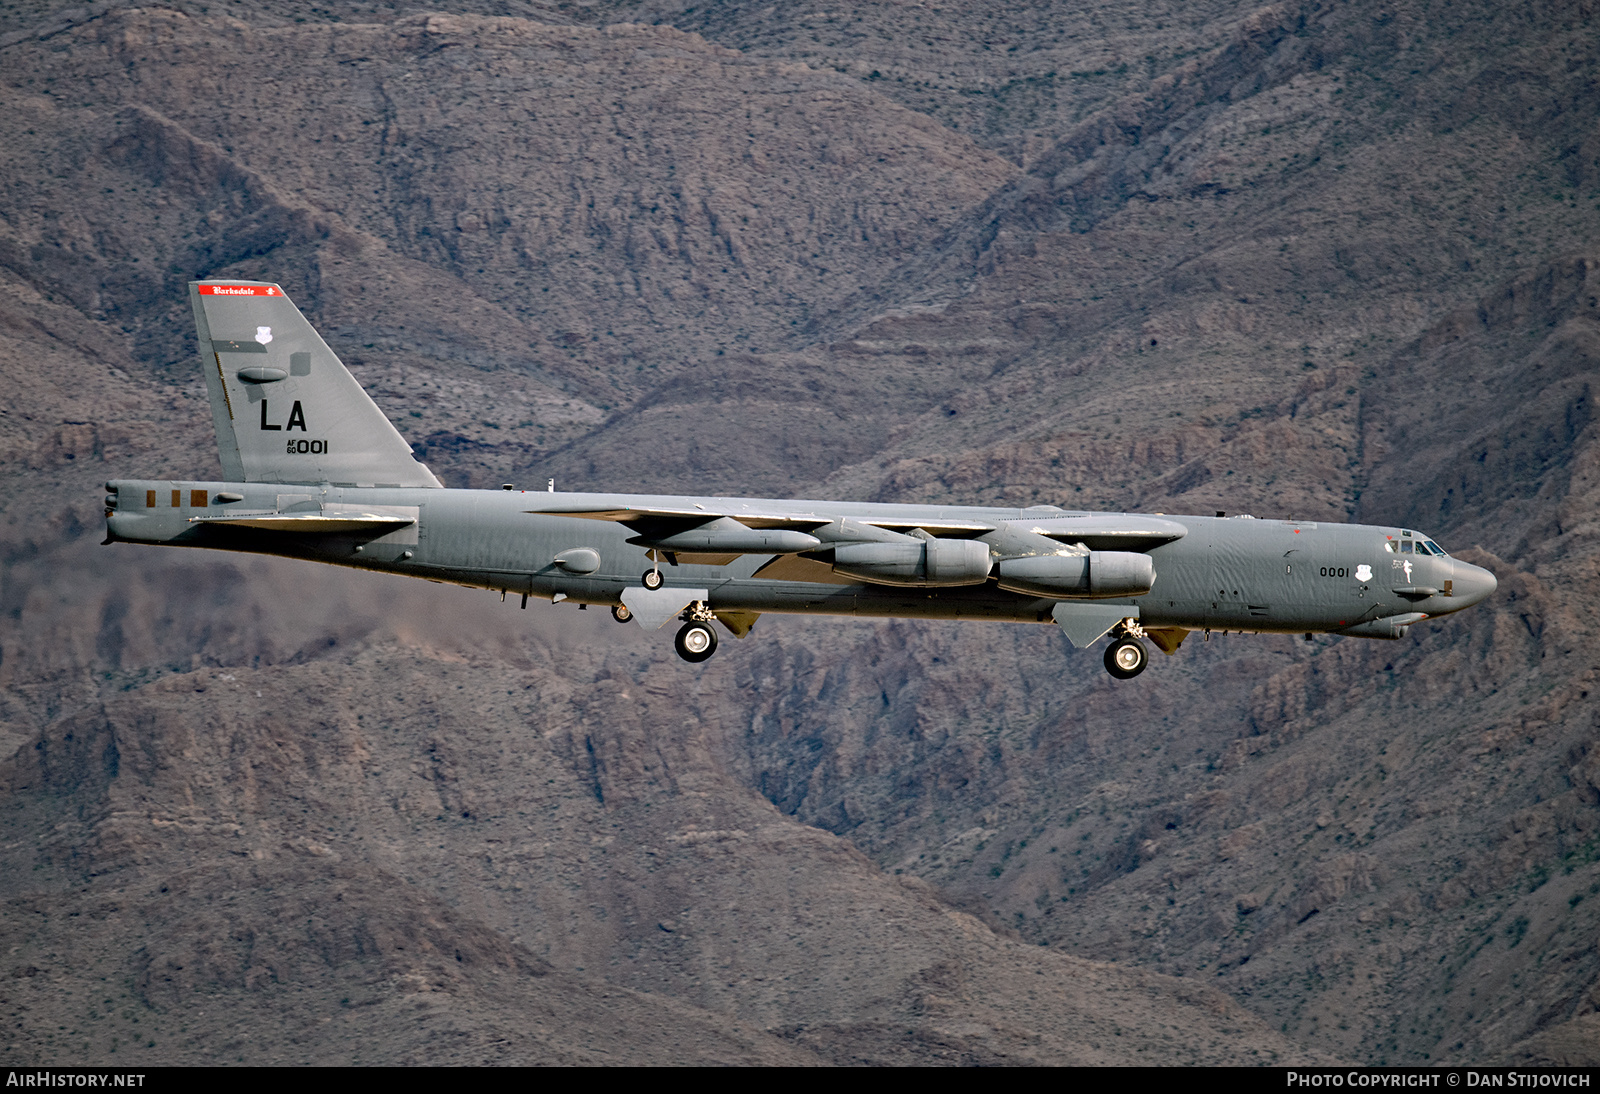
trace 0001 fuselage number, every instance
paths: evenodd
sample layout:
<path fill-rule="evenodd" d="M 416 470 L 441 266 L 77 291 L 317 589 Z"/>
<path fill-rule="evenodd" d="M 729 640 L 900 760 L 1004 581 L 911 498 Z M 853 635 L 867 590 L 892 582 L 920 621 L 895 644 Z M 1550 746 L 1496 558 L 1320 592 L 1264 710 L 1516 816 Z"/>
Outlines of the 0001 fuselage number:
<path fill-rule="evenodd" d="M 1370 582 L 1374 575 L 1369 564 L 1364 563 L 1354 567 L 1353 569 L 1345 567 L 1320 567 L 1320 576 L 1334 578 L 1346 578 L 1351 577 L 1360 582 Z"/>

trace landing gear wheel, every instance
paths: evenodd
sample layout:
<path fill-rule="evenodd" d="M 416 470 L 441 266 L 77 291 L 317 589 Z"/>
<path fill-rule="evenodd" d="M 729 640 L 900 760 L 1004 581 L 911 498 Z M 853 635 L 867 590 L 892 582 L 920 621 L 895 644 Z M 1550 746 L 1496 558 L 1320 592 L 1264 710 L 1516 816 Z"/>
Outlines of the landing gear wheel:
<path fill-rule="evenodd" d="M 632 620 L 633 612 L 625 605 L 618 604 L 612 607 L 611 612 L 614 619 L 620 623 L 626 623 Z"/>
<path fill-rule="evenodd" d="M 1132 638 L 1122 638 L 1113 642 L 1106 651 L 1104 659 L 1105 667 L 1109 674 L 1118 679 L 1130 679 L 1140 674 L 1148 666 L 1148 654 L 1142 643 Z"/>
<path fill-rule="evenodd" d="M 717 636 L 709 623 L 689 622 L 679 631 L 675 639 L 675 648 L 679 656 L 686 661 L 693 663 L 703 662 L 713 655 L 717 647 Z"/>
<path fill-rule="evenodd" d="M 655 590 L 661 588 L 664 583 L 664 578 L 658 569 L 653 569 L 647 571 L 643 574 L 641 580 L 646 589 Z"/>

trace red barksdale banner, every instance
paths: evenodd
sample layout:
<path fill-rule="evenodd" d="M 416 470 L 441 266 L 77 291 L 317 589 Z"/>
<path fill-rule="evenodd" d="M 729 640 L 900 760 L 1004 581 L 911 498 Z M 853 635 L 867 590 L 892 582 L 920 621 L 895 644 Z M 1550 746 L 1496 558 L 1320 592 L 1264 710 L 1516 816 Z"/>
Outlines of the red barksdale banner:
<path fill-rule="evenodd" d="M 202 284 L 198 288 L 200 295 L 228 296 L 262 296 L 277 297 L 283 295 L 281 289 L 274 285 L 267 286 Z"/>

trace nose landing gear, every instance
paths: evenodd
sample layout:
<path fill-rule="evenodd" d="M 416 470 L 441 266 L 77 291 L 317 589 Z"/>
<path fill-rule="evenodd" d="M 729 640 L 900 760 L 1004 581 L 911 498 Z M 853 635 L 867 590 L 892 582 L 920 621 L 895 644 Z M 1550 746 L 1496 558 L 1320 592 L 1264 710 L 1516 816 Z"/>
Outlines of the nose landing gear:
<path fill-rule="evenodd" d="M 1107 672 L 1116 679 L 1131 679 L 1144 671 L 1149 661 L 1147 649 L 1139 639 L 1145 633 L 1136 620 L 1129 619 L 1120 624 L 1113 633 L 1113 641 L 1104 654 L 1104 662 Z"/>

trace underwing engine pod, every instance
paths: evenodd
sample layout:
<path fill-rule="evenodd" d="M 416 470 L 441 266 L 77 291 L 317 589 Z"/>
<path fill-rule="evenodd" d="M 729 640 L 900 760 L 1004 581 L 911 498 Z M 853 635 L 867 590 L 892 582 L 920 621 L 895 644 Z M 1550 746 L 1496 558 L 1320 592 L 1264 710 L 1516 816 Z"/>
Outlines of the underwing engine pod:
<path fill-rule="evenodd" d="M 834 572 L 878 584 L 930 587 L 980 584 L 988 578 L 992 565 L 988 544 L 973 540 L 932 539 L 923 540 L 907 537 L 906 541 L 841 544 L 834 549 Z"/>
<path fill-rule="evenodd" d="M 1153 561 L 1149 555 L 1135 552 L 1095 551 L 1076 555 L 1043 555 L 1003 560 L 998 564 L 998 585 L 1008 591 L 1042 596 L 1109 597 L 1141 596 L 1150 591 L 1156 578 Z"/>

